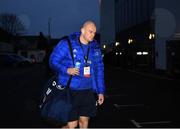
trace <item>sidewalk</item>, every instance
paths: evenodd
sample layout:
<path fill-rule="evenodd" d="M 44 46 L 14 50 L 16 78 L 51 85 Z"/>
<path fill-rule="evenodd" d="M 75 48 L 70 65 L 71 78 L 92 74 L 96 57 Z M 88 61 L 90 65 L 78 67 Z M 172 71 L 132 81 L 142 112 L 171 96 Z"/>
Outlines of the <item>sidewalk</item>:
<path fill-rule="evenodd" d="M 164 79 L 172 80 L 176 81 L 180 81 L 180 74 L 173 74 L 167 71 L 161 70 L 152 69 L 144 68 L 137 68 L 133 69 L 128 69 L 128 71 L 133 72 L 140 74 L 141 74 L 145 75 L 159 78 Z"/>
<path fill-rule="evenodd" d="M 105 69 L 110 69 L 108 68 L 113 69 L 119 69 L 125 71 L 133 72 L 139 74 L 141 74 L 147 76 L 155 77 L 159 78 L 164 79 L 172 80 L 180 82 L 180 73 L 174 73 L 174 74 L 165 70 L 161 70 L 149 68 L 139 68 L 141 67 L 137 68 L 138 67 L 134 68 L 130 67 L 128 68 L 124 68 L 116 66 L 108 65 L 106 65 Z"/>

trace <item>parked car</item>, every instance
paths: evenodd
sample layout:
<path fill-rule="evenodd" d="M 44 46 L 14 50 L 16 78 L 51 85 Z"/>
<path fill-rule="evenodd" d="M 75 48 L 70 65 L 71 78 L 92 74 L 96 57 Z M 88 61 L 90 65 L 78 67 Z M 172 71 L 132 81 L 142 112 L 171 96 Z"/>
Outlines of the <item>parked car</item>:
<path fill-rule="evenodd" d="M 14 67 L 27 66 L 32 64 L 31 60 L 28 59 L 22 56 L 12 53 L 1 53 L 0 56 L 0 66 L 10 66 Z"/>

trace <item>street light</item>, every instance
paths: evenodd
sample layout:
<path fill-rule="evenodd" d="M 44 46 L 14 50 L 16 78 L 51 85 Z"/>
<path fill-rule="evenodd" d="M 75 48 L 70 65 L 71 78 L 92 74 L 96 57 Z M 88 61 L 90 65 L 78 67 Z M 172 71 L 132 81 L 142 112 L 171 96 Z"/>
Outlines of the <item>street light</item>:
<path fill-rule="evenodd" d="M 50 42 L 51 34 L 51 19 L 52 21 L 51 17 L 49 17 L 48 22 L 48 38 Z"/>
<path fill-rule="evenodd" d="M 116 42 L 115 44 L 116 48 L 120 43 L 118 42 Z"/>
<path fill-rule="evenodd" d="M 128 39 L 128 44 L 129 44 L 133 43 L 133 39 Z"/>
<path fill-rule="evenodd" d="M 149 35 L 149 40 L 154 39 L 155 38 L 155 34 L 151 33 Z"/>
<path fill-rule="evenodd" d="M 103 45 L 103 49 L 106 49 L 106 45 Z"/>

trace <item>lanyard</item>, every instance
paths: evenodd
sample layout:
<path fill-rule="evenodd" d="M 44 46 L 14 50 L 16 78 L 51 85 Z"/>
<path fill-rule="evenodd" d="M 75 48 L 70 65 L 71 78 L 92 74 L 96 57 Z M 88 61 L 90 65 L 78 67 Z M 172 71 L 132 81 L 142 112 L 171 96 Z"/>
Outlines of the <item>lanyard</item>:
<path fill-rule="evenodd" d="M 80 38 L 79 41 L 82 51 L 83 49 L 84 59 L 87 66 L 87 62 L 89 57 L 90 48 L 88 44 L 88 49 L 86 54 L 85 54 L 81 41 L 80 43 Z"/>

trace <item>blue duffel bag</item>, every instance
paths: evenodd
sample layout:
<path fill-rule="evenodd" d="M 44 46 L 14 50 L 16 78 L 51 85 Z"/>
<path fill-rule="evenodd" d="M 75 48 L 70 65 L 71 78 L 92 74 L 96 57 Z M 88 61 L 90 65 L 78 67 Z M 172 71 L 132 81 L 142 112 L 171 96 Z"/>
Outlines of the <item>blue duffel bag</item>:
<path fill-rule="evenodd" d="M 56 76 L 52 76 L 48 81 L 46 85 L 47 85 L 41 100 L 40 109 L 41 117 L 45 120 L 63 124 L 65 124 L 68 122 L 70 113 L 72 106 L 71 96 L 69 88 L 69 86 L 62 86 L 57 84 L 56 80 Z"/>

